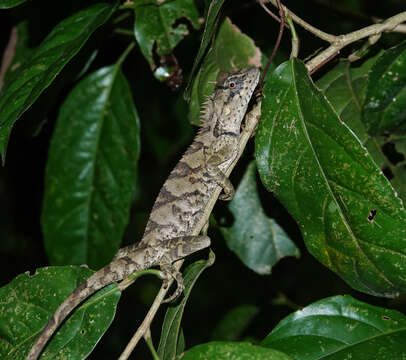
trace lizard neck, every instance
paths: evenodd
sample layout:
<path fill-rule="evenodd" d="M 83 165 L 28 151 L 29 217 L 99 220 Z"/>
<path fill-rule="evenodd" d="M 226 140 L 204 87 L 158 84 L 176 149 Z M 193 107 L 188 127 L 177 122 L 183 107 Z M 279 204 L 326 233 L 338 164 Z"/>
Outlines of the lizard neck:
<path fill-rule="evenodd" d="M 222 105 L 218 102 L 215 102 L 213 96 L 209 96 L 203 107 L 201 118 L 202 123 L 195 141 L 204 141 L 208 144 L 212 138 L 216 138 L 222 135 L 226 135 L 238 137 L 240 133 L 241 123 L 244 117 L 240 116 L 233 116 L 231 109 L 227 106 Z"/>

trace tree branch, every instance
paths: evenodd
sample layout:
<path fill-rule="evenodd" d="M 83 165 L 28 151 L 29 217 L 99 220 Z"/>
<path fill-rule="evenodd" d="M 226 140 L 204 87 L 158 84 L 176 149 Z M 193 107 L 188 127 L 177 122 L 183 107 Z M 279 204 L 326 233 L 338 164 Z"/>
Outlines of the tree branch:
<path fill-rule="evenodd" d="M 343 35 L 337 36 L 330 46 L 318 55 L 306 63 L 306 67 L 310 73 L 314 72 L 323 62 L 339 53 L 341 49 L 345 47 L 354 42 L 367 37 L 374 37 L 371 39 L 376 40 L 377 36 L 384 32 L 391 31 L 406 20 L 406 11 L 389 18 L 382 23 L 378 24 L 371 25 L 356 31 Z"/>
<path fill-rule="evenodd" d="M 309 24 L 289 10 L 286 6 L 283 6 L 286 16 L 290 17 L 295 22 L 311 33 L 323 40 L 328 41 L 331 45 L 326 49 L 305 64 L 310 74 L 312 73 L 337 55 L 341 49 L 358 40 L 369 37 L 371 43 L 377 42 L 381 33 L 386 32 L 399 31 L 400 27 L 402 31 L 406 21 L 406 11 L 389 18 L 381 23 L 368 26 L 344 35 L 339 35 L 337 36 L 326 33 L 316 28 Z M 275 7 L 279 6 L 277 0 L 264 0 L 272 3 Z"/>

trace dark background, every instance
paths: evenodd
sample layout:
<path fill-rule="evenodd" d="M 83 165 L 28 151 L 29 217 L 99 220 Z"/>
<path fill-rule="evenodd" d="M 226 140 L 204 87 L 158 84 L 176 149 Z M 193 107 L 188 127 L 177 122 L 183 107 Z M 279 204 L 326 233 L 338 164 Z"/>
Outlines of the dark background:
<path fill-rule="evenodd" d="M 275 266 L 271 276 L 259 276 L 248 269 L 226 248 L 224 240 L 215 228 L 210 230 L 216 261 L 213 266 L 205 271 L 194 288 L 186 310 L 183 323 L 187 346 L 208 341 L 215 326 L 227 311 L 240 304 L 253 304 L 259 306 L 259 312 L 243 336 L 252 339 L 262 340 L 281 319 L 295 309 L 294 304 L 301 307 L 325 297 L 341 294 L 351 294 L 358 299 L 373 304 L 405 311 L 405 298 L 394 300 L 375 298 L 352 290 L 343 281 L 308 254 L 295 223 L 279 203 L 259 183 L 261 198 L 266 211 L 281 224 L 301 250 L 301 259 L 285 258 Z M 0 167 L 0 278 L 2 287 L 21 273 L 48 265 L 43 245 L 40 220 L 47 152 L 60 105 L 74 85 L 69 79 L 82 68 L 89 54 L 96 48 L 101 49 L 89 71 L 114 63 L 132 38 L 113 33 L 110 23 L 99 29 L 58 77 L 56 81 L 18 121 L 11 134 L 5 166 Z M 193 136 L 194 130 L 187 120 L 187 105 L 182 98 L 182 91 L 175 92 L 153 78 L 149 66 L 137 47 L 124 63 L 124 71 L 133 91 L 135 104 L 141 120 L 142 136 L 139 170 L 131 216 L 123 244 L 140 240 L 150 210 L 161 185 Z M 333 34 L 345 33 L 371 24 L 370 16 L 385 18 L 405 10 L 404 0 L 372 1 L 368 0 L 318 1 L 283 1 L 290 9 L 313 25 Z M 90 358 L 109 358 L 117 356 L 142 320 L 159 286 L 158 280 L 143 278 L 125 292 L 121 299 L 115 321 Z M 11 28 L 23 20 L 29 20 L 30 46 L 37 46 L 59 21 L 96 1 L 58 1 L 38 0 L 29 2 L 14 9 L 0 11 L 0 48 L 1 54 L 7 44 Z M 224 12 L 242 31 L 251 36 L 264 53 L 269 54 L 276 38 L 278 26 L 254 1 L 234 1 L 227 1 Z M 198 49 L 201 32 L 193 31 L 174 51 L 186 80 Z M 300 58 L 304 59 L 326 44 L 296 26 L 301 42 Z M 250 143 L 242 160 L 232 174 L 232 182 L 237 185 L 249 160 L 253 157 L 253 147 Z M 220 203 L 216 205 L 215 219 L 223 225 L 232 222 L 224 204 Z M 405 35 L 384 35 L 381 44 L 386 47 L 399 41 Z M 285 36 L 278 58 L 282 59 L 290 52 L 289 37 Z M 163 312 L 154 320 L 153 335 L 158 340 Z M 136 351 L 137 358 L 144 358 L 148 351 L 143 343 Z M 121 27 L 132 28 L 132 16 Z M 314 75 L 315 79 L 323 74 L 323 70 Z M 347 55 L 351 49 L 345 49 L 342 55 Z M 282 300 L 280 305 L 274 305 L 276 300 Z"/>

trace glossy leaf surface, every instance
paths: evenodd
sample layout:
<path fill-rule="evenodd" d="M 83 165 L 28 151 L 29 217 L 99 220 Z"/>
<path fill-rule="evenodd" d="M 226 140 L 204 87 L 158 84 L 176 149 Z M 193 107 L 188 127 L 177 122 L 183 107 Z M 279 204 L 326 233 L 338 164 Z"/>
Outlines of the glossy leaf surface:
<path fill-rule="evenodd" d="M 358 139 L 339 118 L 326 99 L 313 85 L 302 63 L 297 60 L 292 60 L 279 66 L 264 90 L 263 111 L 256 139 L 256 153 L 259 170 L 263 184 L 278 197 L 298 223 L 308 249 L 319 261 L 338 274 L 353 288 L 374 295 L 395 296 L 402 291 L 406 291 L 406 214 L 402 203 L 387 180 Z"/>
<path fill-rule="evenodd" d="M 140 0 L 134 2 L 136 19 L 134 26 L 134 33 L 143 54 L 151 66 L 154 66 L 154 51 L 156 51 L 156 55 L 161 56 L 170 53 L 176 46 L 189 32 L 187 25 L 182 21 L 186 20 L 197 30 L 200 26 L 199 19 L 199 14 L 194 3 L 187 0 L 159 1 L 150 1 Z M 156 50 L 153 49 L 155 44 Z"/>
<path fill-rule="evenodd" d="M 381 53 L 378 54 L 364 62 L 361 66 L 354 67 L 347 61 L 341 61 L 317 82 L 317 86 L 321 88 L 332 105 L 342 120 L 351 128 L 366 147 L 376 163 L 383 170 L 390 170 L 393 176 L 390 177 L 391 183 L 399 194 L 404 202 L 406 198 L 405 180 L 406 175 L 405 168 L 400 164 L 393 165 L 382 150 L 388 141 L 393 142 L 400 153 L 405 153 L 402 149 L 403 140 L 401 135 L 389 139 L 385 136 L 372 136 L 368 135 L 364 121 L 363 110 L 366 94 L 369 74 L 373 65 L 380 58 Z"/>
<path fill-rule="evenodd" d="M 369 76 L 366 99 L 364 106 L 364 122 L 367 124 L 368 132 L 373 135 L 383 134 L 386 132 L 401 134 L 405 134 L 406 130 L 406 41 L 401 44 L 384 51 L 371 69 Z"/>
<path fill-rule="evenodd" d="M 306 307 L 302 310 L 296 312 L 283 319 L 264 340 L 261 345 L 282 351 L 298 360 L 314 360 L 369 359 L 380 360 L 395 359 L 402 360 L 406 359 L 406 317 L 397 311 L 380 308 L 359 301 L 349 296 L 336 296 L 319 301 Z"/>
<path fill-rule="evenodd" d="M 340 117 L 340 119 L 348 125 L 368 150 L 375 161 L 383 169 L 388 162 L 381 150 L 382 140 L 378 137 L 372 137 L 368 135 L 363 116 L 363 108 L 366 95 L 368 80 L 368 75 L 372 67 L 379 57 L 380 53 L 363 62 L 359 67 L 351 66 L 351 63 L 347 61 L 341 61 L 331 70 L 327 73 L 317 82 L 317 86 L 321 88 L 328 99 Z"/>
<path fill-rule="evenodd" d="M 229 209 L 234 216 L 234 223 L 230 228 L 222 227 L 220 229 L 228 246 L 240 259 L 246 266 L 259 274 L 270 274 L 273 266 L 281 259 L 287 256 L 299 256 L 299 250 L 281 227 L 277 224 L 275 220 L 268 217 L 262 207 L 258 192 L 256 180 L 256 167 L 254 162 L 251 162 L 247 168 L 246 172 L 239 185 L 234 196 L 229 205 Z"/>
<path fill-rule="evenodd" d="M 83 79 L 71 92 L 61 109 L 50 147 L 46 173 L 45 193 L 42 218 L 42 224 L 47 254 L 52 264 L 87 264 L 91 267 L 98 268 L 109 262 L 119 247 L 125 227 L 128 223 L 130 204 L 133 196 L 140 145 L 139 134 L 139 121 L 133 102 L 129 86 L 118 65 L 103 68 Z"/>
<path fill-rule="evenodd" d="M 24 359 L 39 333 L 51 317 L 57 308 L 75 288 L 94 272 L 86 268 L 75 266 L 67 266 L 65 267 L 50 267 L 38 269 L 35 275 L 31 276 L 27 273 L 18 276 L 8 284 L 0 289 L 0 358 L 5 359 Z M 59 359 L 68 358 L 80 360 L 87 357 L 112 322 L 120 295 L 116 285 L 111 285 L 100 291 L 79 307 L 67 321 L 61 326 L 44 351 L 41 359 Z"/>
<path fill-rule="evenodd" d="M 107 21 L 115 9 L 115 5 L 100 3 L 75 14 L 58 24 L 31 55 L 20 65 L 19 70 L 15 72 L 13 78 L 8 81 L 0 94 L 0 155 L 4 159 L 8 141 L 11 130 L 15 122 L 34 102 L 39 96 L 50 84 L 66 64 L 81 48 L 92 33 L 101 25 Z"/>
<path fill-rule="evenodd" d="M 376 57 L 367 61 L 359 67 L 355 68 L 351 67 L 351 63 L 347 61 L 342 60 L 332 69 L 324 75 L 321 79 L 317 81 L 317 86 L 322 89 L 325 94 L 342 120 L 353 130 L 363 144 L 368 137 L 362 117 L 362 108 L 365 98 L 368 76 L 371 67 L 376 60 Z"/>

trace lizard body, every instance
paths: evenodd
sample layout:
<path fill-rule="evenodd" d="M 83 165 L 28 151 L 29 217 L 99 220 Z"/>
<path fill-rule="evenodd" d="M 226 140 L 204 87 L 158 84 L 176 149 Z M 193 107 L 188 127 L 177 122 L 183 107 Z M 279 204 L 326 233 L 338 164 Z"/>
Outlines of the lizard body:
<path fill-rule="evenodd" d="M 167 278 L 173 277 L 178 283 L 176 291 L 167 301 L 177 297 L 184 288 L 182 274 L 173 266 L 174 262 L 192 253 L 209 246 L 211 241 L 207 236 L 193 235 L 197 227 L 201 228 L 207 221 L 207 205 L 219 186 L 224 190 L 219 197 L 224 200 L 230 200 L 235 192 L 230 181 L 223 172 L 237 156 L 241 125 L 250 99 L 258 82 L 259 72 L 257 68 L 252 67 L 239 71 L 224 75 L 217 81 L 215 89 L 206 101 L 201 118 L 201 126 L 197 135 L 162 187 L 154 204 L 142 239 L 139 243 L 125 247 L 119 250 L 110 264 L 96 272 L 78 287 L 58 308 L 39 336 L 28 355 L 27 360 L 37 359 L 48 340 L 63 321 L 76 306 L 98 290 L 114 282 L 122 280 L 135 272 L 159 265 Z"/>

